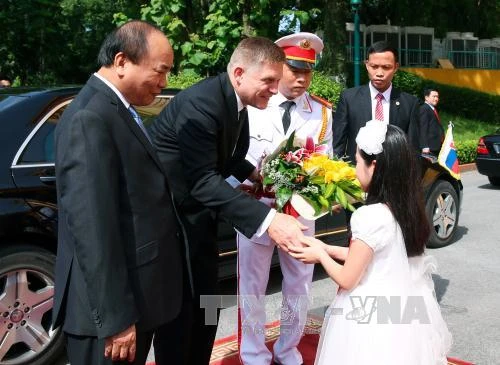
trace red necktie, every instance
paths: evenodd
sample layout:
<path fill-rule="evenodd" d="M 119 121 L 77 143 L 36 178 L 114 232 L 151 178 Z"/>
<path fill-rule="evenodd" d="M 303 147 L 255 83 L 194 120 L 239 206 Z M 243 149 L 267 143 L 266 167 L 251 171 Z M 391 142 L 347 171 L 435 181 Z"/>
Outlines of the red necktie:
<path fill-rule="evenodd" d="M 375 97 L 377 101 L 375 111 L 375 119 L 380 121 L 384 121 L 384 115 L 382 101 L 384 98 L 383 94 L 379 93 Z"/>
<path fill-rule="evenodd" d="M 439 123 L 440 123 L 440 118 L 436 108 L 433 109 L 433 110 L 436 117 Z"/>

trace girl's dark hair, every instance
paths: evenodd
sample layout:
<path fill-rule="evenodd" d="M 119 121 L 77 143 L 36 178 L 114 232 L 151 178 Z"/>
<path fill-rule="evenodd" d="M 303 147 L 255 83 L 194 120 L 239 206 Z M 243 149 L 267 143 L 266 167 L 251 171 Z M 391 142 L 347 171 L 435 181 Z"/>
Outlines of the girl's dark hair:
<path fill-rule="evenodd" d="M 420 165 L 418 163 L 416 153 L 409 143 L 404 132 L 396 126 L 388 125 L 385 141 L 383 143 L 383 151 L 376 155 L 369 155 L 360 149 L 360 154 L 365 164 L 369 165 L 374 159 L 376 162 L 372 178 L 368 188 L 366 204 L 384 203 L 388 206 L 402 230 L 408 257 L 417 256 L 423 253 L 430 234 L 430 226 L 425 213 L 423 194 L 421 183 Z"/>

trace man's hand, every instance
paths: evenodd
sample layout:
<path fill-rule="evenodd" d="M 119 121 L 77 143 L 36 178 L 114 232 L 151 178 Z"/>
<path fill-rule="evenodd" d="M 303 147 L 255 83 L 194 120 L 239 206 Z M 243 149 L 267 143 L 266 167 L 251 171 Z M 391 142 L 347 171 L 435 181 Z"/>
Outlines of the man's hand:
<path fill-rule="evenodd" d="M 104 357 L 110 357 L 114 361 L 120 360 L 123 361 L 127 360 L 132 363 L 135 359 L 136 351 L 136 331 L 135 324 L 134 324 L 122 332 L 110 337 L 106 338 L 105 342 L 105 346 Z"/>
<path fill-rule="evenodd" d="M 331 210 L 333 214 L 339 214 L 342 210 L 342 206 L 340 204 L 337 204 L 333 205 Z"/>
<path fill-rule="evenodd" d="M 304 236 L 302 232 L 308 229 L 308 227 L 302 224 L 292 216 L 281 213 L 276 213 L 267 231 L 271 239 L 275 241 L 279 248 L 283 249 L 285 252 L 289 252 L 288 247 L 293 246 L 297 246 L 301 247 L 302 245 L 301 241 Z"/>
<path fill-rule="evenodd" d="M 259 169 L 255 168 L 247 179 L 253 182 L 260 182 L 262 180 L 258 170 Z"/>

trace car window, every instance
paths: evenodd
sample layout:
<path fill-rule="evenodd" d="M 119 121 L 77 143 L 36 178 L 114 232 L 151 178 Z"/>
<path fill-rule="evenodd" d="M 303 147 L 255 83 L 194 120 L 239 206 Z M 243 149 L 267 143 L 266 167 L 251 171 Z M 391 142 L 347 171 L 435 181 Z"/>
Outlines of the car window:
<path fill-rule="evenodd" d="M 54 148 L 54 133 L 56 125 L 62 114 L 69 103 L 65 103 L 65 104 L 56 109 L 52 109 L 51 113 L 45 121 L 40 126 L 30 140 L 19 160 L 19 164 L 48 163 L 52 163 L 55 161 Z"/>
<path fill-rule="evenodd" d="M 18 161 L 18 164 L 54 163 L 55 159 L 54 152 L 54 133 L 56 125 L 62 114 L 69 103 L 67 102 L 51 110 L 48 116 L 45 117 L 36 129 L 33 136 L 28 138 L 29 142 L 22 153 Z M 158 95 L 150 105 L 147 106 L 135 107 L 143 120 L 144 125 L 148 126 L 153 122 L 155 118 L 170 101 L 173 96 L 167 95 Z"/>

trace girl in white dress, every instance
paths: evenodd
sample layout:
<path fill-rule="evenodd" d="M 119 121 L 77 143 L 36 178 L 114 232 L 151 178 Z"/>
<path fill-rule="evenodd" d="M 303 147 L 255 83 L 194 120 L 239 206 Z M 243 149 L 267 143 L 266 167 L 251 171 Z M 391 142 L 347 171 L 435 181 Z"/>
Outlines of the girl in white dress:
<path fill-rule="evenodd" d="M 356 140 L 358 147 L 356 155 L 356 173 L 363 189 L 367 194 L 366 205 L 354 212 L 351 219 L 352 237 L 349 248 L 330 246 L 312 237 L 304 238 L 304 247 L 291 249 L 293 257 L 307 263 L 321 263 L 329 275 L 340 287 L 336 298 L 326 313 L 315 364 L 325 364 L 354 365 L 358 364 L 403 365 L 434 365 L 447 363 L 446 355 L 451 345 L 451 336 L 443 319 L 435 295 L 431 274 L 435 269 L 435 263 L 431 257 L 424 255 L 424 250 L 429 234 L 430 226 L 426 218 L 416 157 L 403 132 L 397 127 L 377 121 L 370 121 L 360 130 Z M 344 265 L 338 264 L 335 260 L 344 261 Z"/>

